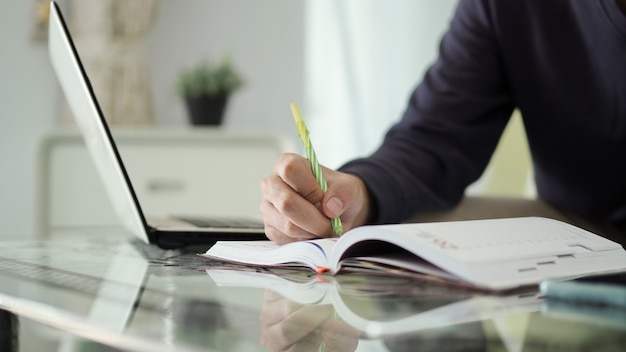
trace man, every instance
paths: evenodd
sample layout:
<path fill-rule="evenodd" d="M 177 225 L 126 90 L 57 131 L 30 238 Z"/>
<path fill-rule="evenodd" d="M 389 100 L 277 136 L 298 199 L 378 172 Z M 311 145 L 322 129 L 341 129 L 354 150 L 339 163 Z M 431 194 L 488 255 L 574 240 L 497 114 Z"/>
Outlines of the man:
<path fill-rule="evenodd" d="M 295 155 L 283 155 L 278 161 L 273 172 L 262 184 L 263 200 L 261 206 L 268 238 L 280 243 L 333 235 L 328 219 L 340 215 L 346 230 L 367 223 L 387 223 L 405 221 L 415 214 L 454 207 L 462 199 L 466 187 L 478 178 L 483 171 L 514 108 L 518 108 L 522 113 L 533 161 L 537 191 L 541 201 L 567 214 L 620 228 L 626 219 L 626 0 L 460 0 L 456 13 L 441 44 L 439 57 L 412 95 L 401 121 L 390 129 L 381 147 L 369 157 L 349 162 L 337 171 L 324 169 L 329 188 L 325 195 L 317 186 L 305 159 Z"/>

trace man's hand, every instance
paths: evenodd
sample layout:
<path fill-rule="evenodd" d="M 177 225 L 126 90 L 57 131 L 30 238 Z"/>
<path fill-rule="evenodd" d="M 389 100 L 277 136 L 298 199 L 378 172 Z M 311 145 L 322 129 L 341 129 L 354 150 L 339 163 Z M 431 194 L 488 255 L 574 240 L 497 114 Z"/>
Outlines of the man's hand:
<path fill-rule="evenodd" d="M 330 218 L 340 217 L 343 223 L 345 231 L 365 223 L 369 215 L 369 200 L 366 187 L 362 180 L 355 175 L 339 172 L 323 167 L 323 173 L 328 185 L 328 191 L 324 194 L 314 178 L 307 159 L 295 154 L 282 154 L 276 163 L 272 173 L 261 182 L 262 198 L 260 208 L 265 225 L 265 232 L 268 238 L 277 243 L 281 244 L 296 241 L 335 236 L 330 224 Z"/>

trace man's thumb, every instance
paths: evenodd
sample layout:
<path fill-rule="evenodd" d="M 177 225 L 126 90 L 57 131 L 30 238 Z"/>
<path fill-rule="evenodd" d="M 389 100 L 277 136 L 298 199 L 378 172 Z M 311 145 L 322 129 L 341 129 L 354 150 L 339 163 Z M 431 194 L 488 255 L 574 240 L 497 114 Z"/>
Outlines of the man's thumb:
<path fill-rule="evenodd" d="M 343 213 L 344 209 L 344 204 L 338 197 L 334 196 L 326 200 L 324 206 L 325 212 L 328 217 L 333 218 L 338 217 Z"/>

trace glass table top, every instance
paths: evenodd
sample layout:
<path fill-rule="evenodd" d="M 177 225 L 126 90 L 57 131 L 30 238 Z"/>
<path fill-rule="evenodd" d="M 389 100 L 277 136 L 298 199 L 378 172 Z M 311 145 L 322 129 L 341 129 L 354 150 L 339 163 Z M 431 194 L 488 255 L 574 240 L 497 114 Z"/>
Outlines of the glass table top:
<path fill-rule="evenodd" d="M 0 346 L 2 351 L 111 351 L 120 350 L 143 351 L 285 351 L 429 351 L 482 351 L 589 350 L 620 351 L 626 346 L 626 311 L 597 307 L 570 306 L 562 303 L 545 301 L 533 290 L 504 295 L 489 295 L 401 278 L 355 275 L 319 276 L 309 272 L 244 267 L 213 262 L 196 255 L 203 250 L 164 250 L 131 240 L 104 237 L 85 239 L 57 239 L 45 241 L 5 241 L 0 243 Z"/>

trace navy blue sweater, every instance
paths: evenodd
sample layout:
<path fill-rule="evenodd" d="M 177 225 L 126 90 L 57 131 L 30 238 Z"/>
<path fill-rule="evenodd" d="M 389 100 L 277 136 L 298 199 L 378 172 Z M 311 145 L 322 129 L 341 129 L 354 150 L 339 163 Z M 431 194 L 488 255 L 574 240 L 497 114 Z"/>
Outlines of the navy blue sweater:
<path fill-rule="evenodd" d="M 462 0 L 441 43 L 439 56 L 411 97 L 401 121 L 391 128 L 379 149 L 369 157 L 349 162 L 340 170 L 360 175 L 369 189 L 376 204 L 375 223 L 399 222 L 422 210 L 449 208 L 458 203 L 468 185 L 477 179 L 485 169 L 513 109 L 518 107 L 522 114 L 532 156 L 538 195 L 554 206 L 599 220 L 616 221 L 626 219 L 626 18 L 613 0 Z"/>

